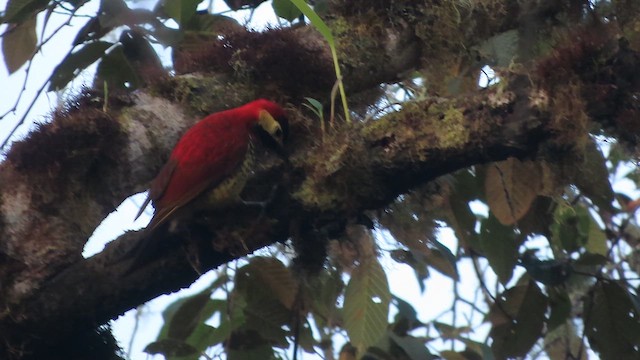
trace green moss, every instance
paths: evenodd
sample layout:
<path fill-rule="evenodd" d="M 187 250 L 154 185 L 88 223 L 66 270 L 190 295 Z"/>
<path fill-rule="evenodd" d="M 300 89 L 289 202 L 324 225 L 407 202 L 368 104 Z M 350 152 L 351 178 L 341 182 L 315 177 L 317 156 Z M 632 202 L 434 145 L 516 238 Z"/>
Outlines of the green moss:
<path fill-rule="evenodd" d="M 376 15 L 371 12 L 368 12 L 358 18 L 349 18 L 348 21 L 343 18 L 337 18 L 330 22 L 330 26 L 336 39 L 337 50 L 339 59 L 342 64 L 350 67 L 371 66 L 372 59 L 362 59 L 362 54 L 370 54 L 371 50 L 379 47 L 381 42 L 378 37 L 383 36 L 382 20 L 376 20 Z M 381 62 L 385 57 L 380 57 Z"/>
<path fill-rule="evenodd" d="M 438 139 L 438 147 L 445 148 L 450 148 L 457 147 L 469 141 L 469 133 L 465 125 L 465 119 L 461 110 L 452 106 L 444 111 L 444 119 L 440 122 L 435 134 Z"/>
<path fill-rule="evenodd" d="M 222 108 L 227 108 L 236 106 L 250 101 L 255 98 L 254 90 L 251 86 L 233 81 L 229 81 L 227 78 L 211 76 L 204 77 L 196 75 L 183 75 L 172 80 L 174 83 L 172 96 L 173 100 L 187 106 L 193 114 L 207 114 L 218 111 Z"/>
<path fill-rule="evenodd" d="M 294 199 L 309 207 L 314 207 L 323 210 L 328 210 L 335 209 L 337 204 L 343 203 L 335 191 L 324 191 L 316 186 L 315 180 L 311 179 L 307 179 L 302 184 L 298 190 L 292 195 Z"/>
<path fill-rule="evenodd" d="M 469 141 L 469 132 L 465 125 L 467 122 L 461 108 L 450 104 L 444 106 L 437 104 L 426 105 L 424 102 L 405 104 L 403 110 L 385 117 L 368 125 L 363 131 L 364 137 L 375 140 L 393 136 L 398 151 L 403 151 L 402 144 L 411 143 L 411 148 L 415 149 L 440 148 L 449 148 L 461 146 Z M 396 126 L 397 123 L 411 124 L 411 126 Z M 421 158 L 424 154 L 420 151 L 415 155 Z"/>

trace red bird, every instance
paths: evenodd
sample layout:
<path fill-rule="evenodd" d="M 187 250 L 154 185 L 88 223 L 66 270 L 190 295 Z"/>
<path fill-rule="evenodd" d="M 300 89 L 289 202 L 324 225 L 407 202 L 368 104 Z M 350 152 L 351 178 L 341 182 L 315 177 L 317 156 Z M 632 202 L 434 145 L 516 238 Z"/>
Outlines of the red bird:
<path fill-rule="evenodd" d="M 148 197 L 135 218 L 139 217 L 149 202 L 153 202 L 155 212 L 145 232 L 149 233 L 177 215 L 186 211 L 185 206 L 189 204 L 189 208 L 221 205 L 238 200 L 250 172 L 254 158 L 253 151 L 255 142 L 259 139 L 265 146 L 281 150 L 287 134 L 288 126 L 283 109 L 279 105 L 264 99 L 259 99 L 236 108 L 212 114 L 195 124 L 183 135 L 174 148 L 169 159 L 155 179 L 151 182 Z"/>

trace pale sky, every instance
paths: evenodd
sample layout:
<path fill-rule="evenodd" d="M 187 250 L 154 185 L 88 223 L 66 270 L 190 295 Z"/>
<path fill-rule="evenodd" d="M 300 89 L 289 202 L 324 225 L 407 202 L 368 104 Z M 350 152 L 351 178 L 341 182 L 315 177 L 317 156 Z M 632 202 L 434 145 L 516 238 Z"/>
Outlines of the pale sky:
<path fill-rule="evenodd" d="M 426 292 L 421 294 L 413 271 L 409 266 L 393 262 L 388 255 L 381 259 L 389 277 L 390 286 L 393 294 L 412 303 L 419 314 L 420 321 L 429 322 L 450 308 L 453 297 L 453 282 L 432 269 L 431 276 L 426 282 Z M 131 353 L 131 359 L 136 360 L 148 359 L 142 350 L 148 343 L 154 340 L 162 324 L 161 311 L 178 297 L 197 292 L 208 286 L 215 277 L 215 271 L 204 275 L 188 289 L 175 294 L 161 296 L 142 306 L 141 313 L 132 310 L 112 322 L 114 333 L 125 352 L 129 351 L 129 344 L 138 316 L 138 325 Z M 59 34 L 36 55 L 26 88 L 15 114 L 10 114 L 0 120 L 0 141 L 4 140 L 8 133 L 16 124 L 37 91 L 66 53 L 79 27 L 86 22 L 87 18 L 72 19 L 72 26 L 65 27 Z M 101 224 L 87 244 L 83 255 L 90 256 L 102 250 L 104 244 L 122 234 L 125 230 L 142 228 L 149 221 L 151 208 L 137 221 L 132 221 L 144 197 L 143 193 L 132 199 L 128 199 Z M 10 77 L 1 59 L 0 62 L 0 114 L 4 113 L 13 106 L 21 89 L 25 74 L 25 66 Z M 28 132 L 32 123 L 47 121 L 47 115 L 58 103 L 58 98 L 64 94 L 46 93 L 38 97 L 25 125 L 20 127 L 13 139 L 18 139 Z M 469 261 L 460 261 L 457 266 L 462 278 L 458 290 L 465 299 L 472 300 L 478 284 L 473 270 Z M 276 25 L 276 19 L 269 2 L 260 6 L 254 16 L 254 21 L 269 22 Z M 456 240 L 449 228 L 443 228 L 438 239 L 452 250 L 456 248 Z M 93 74 L 91 69 L 74 81 L 70 93 L 74 92 L 83 84 L 90 84 Z M 53 15 L 45 33 L 45 38 L 67 18 L 62 15 Z M 85 5 L 81 13 L 93 15 L 99 2 L 94 0 Z M 488 324 L 478 328 L 474 339 L 483 340 L 488 331 Z M 136 2 L 136 7 L 150 7 L 156 1 L 145 0 Z M 474 210 L 480 213 L 486 213 L 486 208 L 481 204 L 474 204 Z M 226 7 L 221 0 L 216 0 L 216 12 Z M 622 186 L 627 193 L 631 185 L 627 183 L 622 184 L 616 183 L 617 188 Z M 38 34 L 42 34 L 42 14 L 39 18 Z M 378 231 L 379 240 L 383 240 L 390 235 Z M 438 320 L 445 322 L 452 320 L 450 314 Z M 319 357 L 306 354 L 302 359 L 319 359 Z M 0 0 L 0 9 L 6 8 L 6 0 Z M 247 16 L 247 12 L 237 15 L 241 21 Z M 163 58 L 168 59 L 169 51 L 163 51 Z M 343 345 L 341 341 L 334 345 L 337 350 Z M 395 309 L 392 309 L 390 316 L 395 315 Z M 114 34 L 113 41 L 118 38 Z M 465 304 L 459 304 L 463 309 Z"/>

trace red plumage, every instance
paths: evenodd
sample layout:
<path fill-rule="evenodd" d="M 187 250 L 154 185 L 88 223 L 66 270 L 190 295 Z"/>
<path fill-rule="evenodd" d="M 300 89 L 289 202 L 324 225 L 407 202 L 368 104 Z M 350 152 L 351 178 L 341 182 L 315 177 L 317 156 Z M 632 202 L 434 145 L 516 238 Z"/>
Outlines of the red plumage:
<path fill-rule="evenodd" d="M 172 217 L 174 213 L 206 191 L 214 188 L 236 171 L 243 161 L 252 137 L 256 135 L 255 130 L 261 111 L 266 111 L 275 119 L 284 119 L 284 112 L 280 106 L 267 100 L 259 99 L 236 108 L 212 114 L 197 123 L 182 136 L 174 148 L 169 159 L 151 184 L 147 200 L 140 210 L 139 215 L 151 200 L 155 208 L 154 216 L 147 227 L 147 231 L 152 231 Z M 282 124 L 285 131 L 287 124 Z"/>

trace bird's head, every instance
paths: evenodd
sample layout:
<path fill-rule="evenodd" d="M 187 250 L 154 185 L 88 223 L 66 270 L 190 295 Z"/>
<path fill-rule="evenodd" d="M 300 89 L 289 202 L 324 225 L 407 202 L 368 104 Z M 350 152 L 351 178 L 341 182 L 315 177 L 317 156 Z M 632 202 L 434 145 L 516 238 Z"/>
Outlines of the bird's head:
<path fill-rule="evenodd" d="M 283 109 L 278 105 L 270 101 L 264 99 L 260 99 L 250 103 L 255 106 L 257 120 L 255 124 L 255 131 L 265 145 L 277 151 L 280 155 L 284 155 L 284 151 L 283 146 L 288 136 L 288 122 Z"/>

